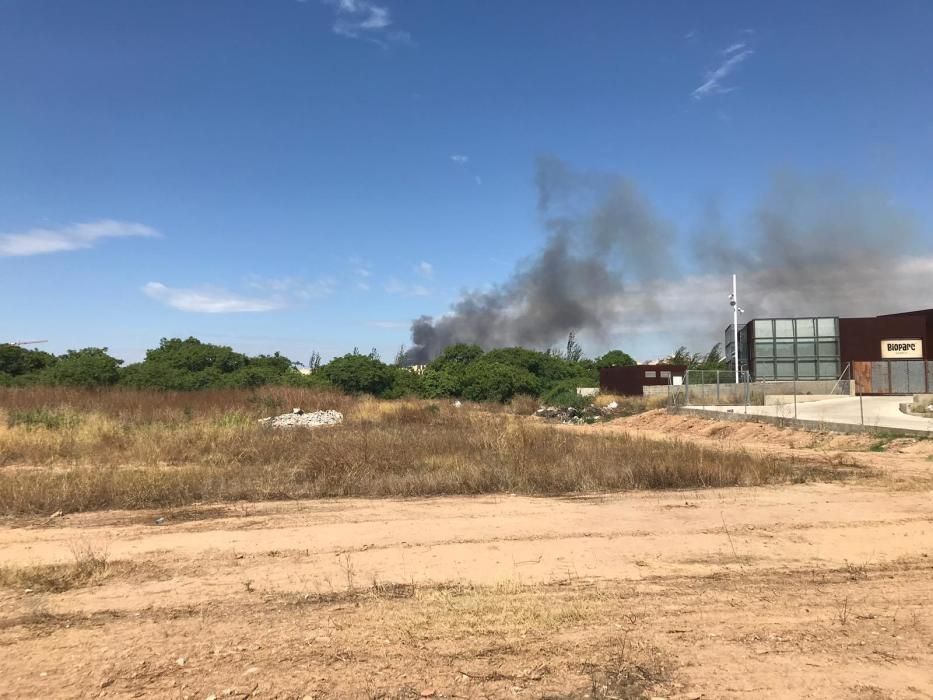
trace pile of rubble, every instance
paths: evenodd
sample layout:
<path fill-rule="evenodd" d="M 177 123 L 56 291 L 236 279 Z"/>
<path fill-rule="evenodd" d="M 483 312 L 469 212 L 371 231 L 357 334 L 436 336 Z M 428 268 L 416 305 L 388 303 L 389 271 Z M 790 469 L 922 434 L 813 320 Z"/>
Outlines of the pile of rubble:
<path fill-rule="evenodd" d="M 279 428 L 312 428 L 343 423 L 343 416 L 340 412 L 333 410 L 326 410 L 307 413 L 296 407 L 292 412 L 273 417 L 262 418 L 258 421 L 261 425 Z"/>
<path fill-rule="evenodd" d="M 604 407 L 592 405 L 579 409 L 572 407 L 561 407 L 547 406 L 536 410 L 535 415 L 542 418 L 572 424 L 591 423 L 605 416 L 611 416 L 618 406 L 617 402 L 612 402 Z"/>

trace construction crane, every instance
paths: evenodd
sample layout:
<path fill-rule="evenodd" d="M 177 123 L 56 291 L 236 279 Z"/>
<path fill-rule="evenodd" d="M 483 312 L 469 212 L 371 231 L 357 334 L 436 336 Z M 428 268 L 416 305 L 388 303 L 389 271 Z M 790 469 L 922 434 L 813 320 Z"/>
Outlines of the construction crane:
<path fill-rule="evenodd" d="M 14 341 L 7 344 L 17 346 L 32 345 L 36 344 L 47 343 L 49 340 L 29 340 L 25 341 Z"/>

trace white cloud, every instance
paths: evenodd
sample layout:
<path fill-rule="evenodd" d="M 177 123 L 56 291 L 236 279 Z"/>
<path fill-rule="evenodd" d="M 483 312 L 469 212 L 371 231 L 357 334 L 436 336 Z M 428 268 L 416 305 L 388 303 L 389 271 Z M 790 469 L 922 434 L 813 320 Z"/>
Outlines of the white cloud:
<path fill-rule="evenodd" d="M 249 297 L 238 295 L 221 288 L 213 287 L 185 288 L 173 288 L 158 282 L 149 282 L 141 289 L 147 296 L 178 310 L 201 313 L 227 313 L 266 312 L 283 308 L 287 304 L 282 296 L 258 297 Z"/>
<path fill-rule="evenodd" d="M 746 44 L 742 42 L 731 45 L 721 52 L 726 57 L 717 68 L 706 73 L 704 77 L 704 82 L 691 93 L 696 101 L 712 95 L 730 92 L 735 88 L 723 86 L 723 81 L 749 57 L 754 53 L 751 49 L 746 48 Z"/>
<path fill-rule="evenodd" d="M 454 162 L 455 164 L 460 165 L 466 165 L 469 161 L 469 156 L 461 154 L 454 154 L 450 156 L 450 160 Z"/>
<path fill-rule="evenodd" d="M 746 46 L 746 42 L 739 42 L 731 45 L 722 51 L 722 55 L 729 55 L 737 52 L 743 50 Z"/>
<path fill-rule="evenodd" d="M 434 269 L 432 264 L 425 261 L 421 261 L 416 267 L 416 272 L 424 277 L 429 279 L 433 278 L 434 274 Z"/>
<path fill-rule="evenodd" d="M 384 287 L 385 293 L 406 297 L 420 297 L 429 296 L 432 292 L 426 287 L 419 284 L 409 284 L 401 281 L 393 277 L 388 280 Z"/>
<path fill-rule="evenodd" d="M 0 234 L 0 257 L 25 256 L 46 254 L 91 248 L 100 240 L 108 238 L 144 237 L 152 238 L 160 236 L 159 232 L 148 226 L 138 223 L 104 219 L 86 223 L 80 223 L 56 229 L 45 229 L 39 228 L 17 233 Z"/>
<path fill-rule="evenodd" d="M 393 23 L 390 10 L 385 6 L 379 5 L 369 0 L 324 0 L 334 8 L 335 16 L 333 31 L 337 34 L 348 38 L 368 40 L 381 46 L 385 46 L 389 43 L 410 43 L 410 35 L 406 32 L 390 29 Z"/>

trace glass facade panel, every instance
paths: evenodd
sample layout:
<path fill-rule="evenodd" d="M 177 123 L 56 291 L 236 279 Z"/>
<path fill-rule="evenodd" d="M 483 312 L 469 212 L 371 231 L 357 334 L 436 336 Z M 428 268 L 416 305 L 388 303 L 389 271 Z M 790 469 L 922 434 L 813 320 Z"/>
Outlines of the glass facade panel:
<path fill-rule="evenodd" d="M 764 359 L 773 358 L 774 354 L 774 345 L 773 341 L 769 340 L 763 342 L 758 340 L 755 344 L 755 357 Z"/>
<path fill-rule="evenodd" d="M 795 366 L 794 362 L 776 362 L 776 377 L 779 379 L 794 379 Z"/>
<path fill-rule="evenodd" d="M 770 320 L 756 320 L 754 323 L 755 338 L 770 338 L 774 337 L 773 330 L 773 322 Z"/>
<path fill-rule="evenodd" d="M 838 357 L 838 344 L 834 341 L 820 341 L 818 344 L 819 356 L 825 358 L 833 358 Z"/>
<path fill-rule="evenodd" d="M 775 337 L 782 338 L 794 338 L 794 323 L 792 319 L 775 319 L 774 323 L 775 325 Z"/>
<path fill-rule="evenodd" d="M 821 318 L 817 320 L 818 335 L 822 337 L 837 337 L 836 318 Z"/>
<path fill-rule="evenodd" d="M 814 336 L 814 319 L 796 319 L 796 336 L 799 338 L 809 338 Z"/>
<path fill-rule="evenodd" d="M 822 379 L 837 379 L 839 374 L 838 362 L 832 361 L 834 362 L 820 361 L 819 364 L 819 377 Z"/>
<path fill-rule="evenodd" d="M 771 362 L 756 362 L 755 369 L 756 367 L 756 378 L 761 379 L 774 379 L 774 364 Z"/>
<path fill-rule="evenodd" d="M 792 342 L 775 342 L 776 356 L 779 358 L 784 358 L 793 359 L 795 355 L 794 352 L 794 348 L 795 344 Z"/>
<path fill-rule="evenodd" d="M 812 358 L 816 356 L 816 343 L 809 341 L 797 341 L 797 358 Z"/>
<path fill-rule="evenodd" d="M 797 375 L 798 379 L 816 379 L 817 366 L 815 361 L 800 361 L 797 366 Z"/>

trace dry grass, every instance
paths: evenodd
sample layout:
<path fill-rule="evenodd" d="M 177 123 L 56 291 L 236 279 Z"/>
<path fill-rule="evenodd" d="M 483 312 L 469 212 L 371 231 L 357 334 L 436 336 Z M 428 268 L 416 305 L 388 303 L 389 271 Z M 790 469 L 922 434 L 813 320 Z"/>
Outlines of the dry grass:
<path fill-rule="evenodd" d="M 23 567 L 0 567 L 0 587 L 19 589 L 34 592 L 61 592 L 98 583 L 114 572 L 106 550 L 99 550 L 87 544 L 77 544 L 72 547 L 73 561 L 66 564 L 48 564 Z"/>
<path fill-rule="evenodd" d="M 338 394 L 282 389 L 259 392 L 208 392 L 185 395 L 118 391 L 100 393 L 39 389 L 35 393 L 15 391 L 2 395 L 8 416 L 43 410 L 42 422 L 14 421 L 0 435 L 0 514 L 11 515 L 108 509 L 180 506 L 201 502 L 355 496 L 373 497 L 495 493 L 556 494 L 579 492 L 736 486 L 831 478 L 844 475 L 830 468 L 794 463 L 787 459 L 708 449 L 687 443 L 620 436 L 581 434 L 533 423 L 507 412 L 490 413 L 481 407 L 456 408 L 445 402 L 360 400 Z M 342 426 L 315 430 L 274 430 L 260 427 L 254 419 L 293 406 L 313 409 L 335 407 L 347 416 Z M 62 413 L 70 419 L 59 422 L 47 416 Z M 41 404 L 56 397 L 61 403 Z"/>

